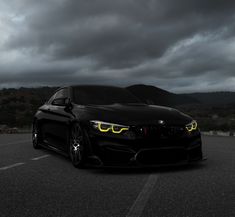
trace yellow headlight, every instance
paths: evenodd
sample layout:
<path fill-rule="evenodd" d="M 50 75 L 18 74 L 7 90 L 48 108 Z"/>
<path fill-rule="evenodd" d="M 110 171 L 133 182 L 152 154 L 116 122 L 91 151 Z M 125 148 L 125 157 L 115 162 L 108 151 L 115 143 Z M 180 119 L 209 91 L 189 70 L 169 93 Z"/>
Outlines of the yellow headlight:
<path fill-rule="evenodd" d="M 105 132 L 111 132 L 115 134 L 119 134 L 123 132 L 124 131 L 128 131 L 129 129 L 129 127 L 127 126 L 116 124 L 110 123 L 99 121 L 91 121 L 91 122 L 93 125 L 93 127 L 101 132 L 107 133 Z"/>
<path fill-rule="evenodd" d="M 194 119 L 192 122 L 186 125 L 186 128 L 188 132 L 190 132 L 197 129 L 197 125 L 198 126 L 196 121 Z"/>
<path fill-rule="evenodd" d="M 124 131 L 130 130 L 129 129 L 129 127 L 126 127 L 118 125 L 112 125 L 112 132 L 118 134 Z"/>
<path fill-rule="evenodd" d="M 107 124 L 99 122 L 98 125 L 98 129 L 102 132 L 108 132 L 111 128 L 111 126 Z"/>

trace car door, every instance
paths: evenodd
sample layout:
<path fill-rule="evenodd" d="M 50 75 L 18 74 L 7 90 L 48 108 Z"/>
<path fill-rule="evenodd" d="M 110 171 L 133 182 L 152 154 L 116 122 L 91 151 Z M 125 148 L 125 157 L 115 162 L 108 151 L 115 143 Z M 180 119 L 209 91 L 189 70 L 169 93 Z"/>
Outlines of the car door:
<path fill-rule="evenodd" d="M 55 96 L 48 108 L 48 113 L 50 117 L 47 125 L 47 129 L 48 141 L 50 145 L 54 146 L 54 147 L 63 151 L 67 151 L 67 144 L 69 131 L 68 127 L 70 122 L 73 117 L 71 113 L 66 108 L 66 102 L 70 96 L 69 95 L 69 89 L 67 88 L 62 88 L 56 92 Z"/>
<path fill-rule="evenodd" d="M 51 140 L 51 132 L 52 134 L 51 125 L 52 125 L 51 123 L 53 116 L 50 112 L 51 108 L 51 104 L 53 100 L 55 97 L 56 93 L 51 96 L 51 97 L 44 105 L 40 107 L 40 118 L 39 116 L 40 122 L 40 126 L 42 133 L 42 135 L 44 143 L 48 144 L 52 144 L 53 142 Z"/>

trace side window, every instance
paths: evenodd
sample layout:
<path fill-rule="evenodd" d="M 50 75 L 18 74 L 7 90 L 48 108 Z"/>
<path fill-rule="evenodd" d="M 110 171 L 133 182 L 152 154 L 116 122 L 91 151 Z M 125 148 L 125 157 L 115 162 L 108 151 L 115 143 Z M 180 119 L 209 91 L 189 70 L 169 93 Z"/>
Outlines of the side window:
<path fill-rule="evenodd" d="M 47 102 L 47 104 L 51 104 L 56 105 L 56 104 L 61 105 L 65 103 L 65 99 L 68 98 L 69 94 L 68 96 L 68 90 L 69 89 L 66 88 L 62 89 L 56 92 Z M 54 102 L 55 99 L 60 99 L 58 100 L 56 101 L 58 102 Z"/>
<path fill-rule="evenodd" d="M 53 100 L 54 99 L 56 94 L 52 95 L 51 97 L 47 102 L 47 104 L 51 104 Z"/>
<path fill-rule="evenodd" d="M 63 98 L 68 98 L 68 90 L 69 89 L 65 88 L 63 89 L 62 89 L 57 92 L 56 93 L 54 99 Z"/>

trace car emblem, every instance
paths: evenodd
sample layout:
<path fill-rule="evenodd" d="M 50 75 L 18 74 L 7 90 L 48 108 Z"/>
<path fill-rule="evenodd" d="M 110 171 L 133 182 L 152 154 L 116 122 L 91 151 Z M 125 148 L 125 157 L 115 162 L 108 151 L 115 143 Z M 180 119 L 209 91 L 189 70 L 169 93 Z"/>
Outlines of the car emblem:
<path fill-rule="evenodd" d="M 158 120 L 158 124 L 161 124 L 162 125 L 166 123 L 162 120 Z"/>

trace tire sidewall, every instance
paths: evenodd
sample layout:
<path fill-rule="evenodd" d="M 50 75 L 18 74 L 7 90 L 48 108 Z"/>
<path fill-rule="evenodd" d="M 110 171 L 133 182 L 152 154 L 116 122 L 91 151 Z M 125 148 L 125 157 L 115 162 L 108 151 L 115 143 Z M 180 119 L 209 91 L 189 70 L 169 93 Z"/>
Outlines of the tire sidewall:
<path fill-rule="evenodd" d="M 69 142 L 69 156 L 74 167 L 79 168 L 84 168 L 85 164 L 86 157 L 85 144 L 86 143 L 85 139 L 85 135 L 84 131 L 81 127 L 79 123 L 75 122 L 77 123 L 73 123 L 70 129 Z M 74 127 L 78 127 L 80 131 L 83 138 L 83 140 L 81 144 L 80 144 L 82 149 L 81 152 L 81 156 L 80 154 L 81 158 L 79 162 L 77 162 L 73 161 L 73 158 L 71 153 L 72 139 L 72 135 Z"/>
<path fill-rule="evenodd" d="M 39 149 L 40 147 L 40 135 L 41 137 L 40 132 L 39 125 L 37 121 L 36 120 L 33 124 L 32 136 L 32 140 L 33 146 L 35 149 Z M 35 130 L 37 134 L 37 138 L 35 140 L 34 133 L 35 135 Z"/>

